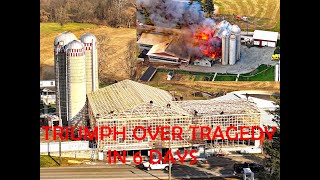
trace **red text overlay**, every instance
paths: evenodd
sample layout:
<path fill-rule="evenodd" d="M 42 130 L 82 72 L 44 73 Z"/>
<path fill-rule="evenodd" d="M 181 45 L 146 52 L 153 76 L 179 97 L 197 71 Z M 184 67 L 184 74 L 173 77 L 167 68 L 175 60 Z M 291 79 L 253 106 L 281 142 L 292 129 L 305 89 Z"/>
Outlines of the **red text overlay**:
<path fill-rule="evenodd" d="M 272 140 L 272 137 L 276 131 L 276 127 L 274 126 L 270 128 L 266 126 L 262 127 L 258 126 L 230 126 L 223 130 L 218 126 L 211 128 L 207 126 L 190 126 L 188 132 L 183 132 L 183 128 L 179 126 L 157 126 L 153 132 L 151 127 L 136 126 L 132 131 L 134 139 L 141 141 L 145 140 L 148 136 L 152 140 L 154 140 L 160 136 L 161 140 L 183 140 L 182 133 L 191 133 L 192 140 L 213 140 L 217 139 L 228 140 L 259 140 L 266 135 L 269 140 Z M 126 127 L 122 127 L 120 131 L 118 127 L 114 126 L 113 127 L 105 126 L 96 127 L 91 130 L 87 127 L 81 127 L 77 130 L 73 127 L 68 127 L 54 126 L 53 129 L 53 140 L 56 140 L 58 136 L 62 140 L 75 140 L 73 141 L 82 140 L 103 140 L 110 137 L 114 140 L 119 139 L 126 140 L 127 135 L 132 135 L 126 132 Z M 45 139 L 48 140 L 49 138 L 49 131 L 52 127 L 46 126 L 41 127 L 46 131 L 45 135 Z M 63 134 L 70 134 L 70 137 L 68 136 L 63 137 Z"/>

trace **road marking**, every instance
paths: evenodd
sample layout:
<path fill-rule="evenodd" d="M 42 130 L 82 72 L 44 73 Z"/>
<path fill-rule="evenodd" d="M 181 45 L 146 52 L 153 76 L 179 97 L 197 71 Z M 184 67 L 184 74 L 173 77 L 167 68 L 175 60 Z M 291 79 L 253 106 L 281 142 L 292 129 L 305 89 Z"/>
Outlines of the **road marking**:
<path fill-rule="evenodd" d="M 240 74 L 237 74 L 236 80 L 234 81 L 238 81 Z"/>
<path fill-rule="evenodd" d="M 215 74 L 212 80 L 213 81 L 214 81 L 217 75 L 217 72 L 215 72 Z"/>

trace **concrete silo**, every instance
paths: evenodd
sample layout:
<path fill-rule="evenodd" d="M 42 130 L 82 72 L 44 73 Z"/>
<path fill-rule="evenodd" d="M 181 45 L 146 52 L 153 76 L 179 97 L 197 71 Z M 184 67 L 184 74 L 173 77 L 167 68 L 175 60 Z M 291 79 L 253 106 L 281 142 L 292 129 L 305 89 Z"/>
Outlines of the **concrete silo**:
<path fill-rule="evenodd" d="M 230 65 L 234 65 L 236 62 L 236 37 L 233 33 L 230 37 L 229 44 L 229 63 Z"/>
<path fill-rule="evenodd" d="M 223 65 L 228 65 L 229 57 L 229 41 L 230 33 L 229 35 L 228 30 L 227 32 L 226 30 L 222 32 L 222 62 L 221 60 L 222 64 Z"/>
<path fill-rule="evenodd" d="M 98 69 L 98 65 L 97 46 L 97 41 L 96 37 L 93 34 L 87 33 L 80 37 L 81 42 L 84 44 L 85 51 L 86 71 L 86 91 L 87 95 L 88 93 L 96 91 L 99 87 Z"/>
<path fill-rule="evenodd" d="M 233 25 L 231 31 L 231 33 L 235 35 L 236 37 L 236 59 L 237 61 L 240 60 L 240 54 L 241 38 L 241 30 L 237 25 Z"/>
<path fill-rule="evenodd" d="M 75 35 L 70 32 L 63 32 L 56 37 L 54 41 L 54 64 L 55 74 L 56 96 L 56 106 L 57 112 L 59 116 L 62 120 L 62 124 L 65 126 L 68 125 L 67 112 L 67 86 L 66 88 L 67 72 L 66 55 L 65 48 L 68 43 L 72 41 L 77 39 Z"/>
<path fill-rule="evenodd" d="M 84 46 L 79 40 L 74 40 L 68 44 L 66 48 L 67 72 L 67 88 L 66 86 L 68 96 L 67 101 L 68 106 L 67 110 L 68 126 L 74 126 L 75 124 L 82 125 L 77 122 L 83 122 L 85 117 L 86 103 L 86 74 L 85 51 Z"/>

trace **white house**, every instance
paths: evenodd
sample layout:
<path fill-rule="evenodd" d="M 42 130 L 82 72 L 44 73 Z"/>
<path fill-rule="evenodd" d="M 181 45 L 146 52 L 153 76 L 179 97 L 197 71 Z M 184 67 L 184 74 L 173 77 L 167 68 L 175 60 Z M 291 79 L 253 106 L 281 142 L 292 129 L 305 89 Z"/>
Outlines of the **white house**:
<path fill-rule="evenodd" d="M 254 45 L 259 46 L 276 47 L 278 36 L 279 33 L 278 32 L 266 31 L 259 30 L 255 30 L 253 34 Z"/>
<path fill-rule="evenodd" d="M 45 104 L 49 105 L 47 104 L 55 104 L 56 102 L 56 95 L 55 91 L 53 87 L 47 87 L 45 88 L 40 88 L 40 94 L 41 102 L 42 100 Z"/>
<path fill-rule="evenodd" d="M 40 88 L 45 87 L 55 87 L 55 80 L 40 80 Z"/>
<path fill-rule="evenodd" d="M 196 60 L 194 61 L 194 65 L 202 66 L 211 67 L 212 64 L 211 63 L 208 59 L 203 59 L 201 60 Z"/>

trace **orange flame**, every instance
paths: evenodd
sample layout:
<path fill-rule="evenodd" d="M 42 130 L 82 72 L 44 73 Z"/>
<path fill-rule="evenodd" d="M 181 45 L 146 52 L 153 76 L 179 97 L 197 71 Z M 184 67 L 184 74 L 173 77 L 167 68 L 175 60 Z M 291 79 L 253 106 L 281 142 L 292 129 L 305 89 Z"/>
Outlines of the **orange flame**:
<path fill-rule="evenodd" d="M 203 32 L 195 34 L 196 39 L 201 40 L 207 41 L 209 39 L 209 35 L 205 33 L 201 33 Z"/>
<path fill-rule="evenodd" d="M 210 47 L 206 47 L 202 46 L 201 49 L 201 50 L 203 54 L 204 55 L 209 57 L 213 59 L 214 58 L 215 58 L 217 54 L 216 55 L 216 51 L 215 53 Z"/>
<path fill-rule="evenodd" d="M 196 40 L 196 41 L 194 44 L 194 45 L 199 47 L 203 55 L 209 57 L 213 59 L 217 57 L 221 56 L 221 54 L 217 48 L 213 46 L 211 42 L 208 42 L 209 39 L 213 37 L 214 31 L 209 30 L 205 29 L 200 30 L 202 31 L 198 31 L 198 33 L 195 33 L 194 36 Z"/>

